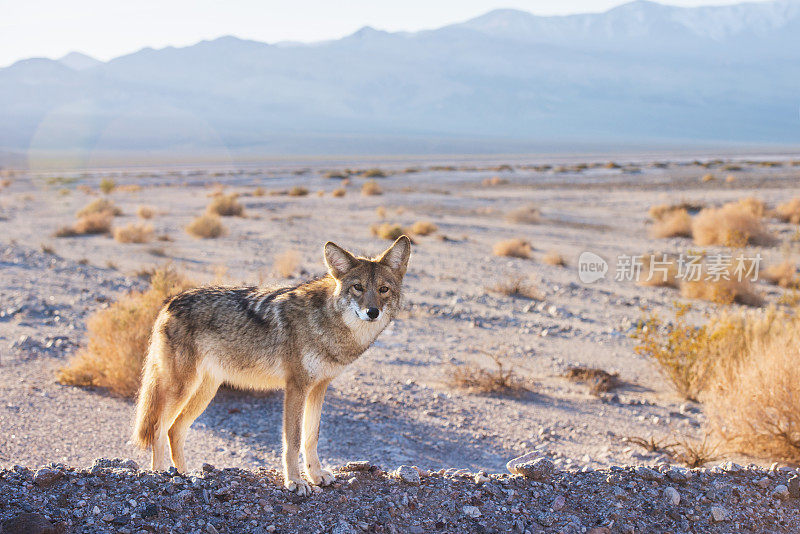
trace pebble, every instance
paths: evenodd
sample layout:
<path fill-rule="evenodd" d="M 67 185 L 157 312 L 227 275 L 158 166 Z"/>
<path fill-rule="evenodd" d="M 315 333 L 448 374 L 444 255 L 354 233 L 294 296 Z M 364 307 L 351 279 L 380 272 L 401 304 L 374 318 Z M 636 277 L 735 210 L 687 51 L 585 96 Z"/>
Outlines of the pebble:
<path fill-rule="evenodd" d="M 794 475 L 789 478 L 787 486 L 788 488 L 789 495 L 794 498 L 800 498 L 800 476 Z"/>
<path fill-rule="evenodd" d="M 730 519 L 730 514 L 727 509 L 719 506 L 712 506 L 710 510 L 712 518 L 714 522 L 719 522 L 726 521 Z"/>
<path fill-rule="evenodd" d="M 420 478 L 419 471 L 413 467 L 406 465 L 402 465 L 395 470 L 395 475 L 406 483 L 411 485 L 418 486 L 420 485 Z"/>
<path fill-rule="evenodd" d="M 52 485 L 62 477 L 62 472 L 56 469 L 46 468 L 40 468 L 35 474 L 33 479 L 35 484 L 40 487 L 48 487 Z"/>
<path fill-rule="evenodd" d="M 545 457 L 538 457 L 538 453 L 532 452 L 513 459 L 508 462 L 506 466 L 509 472 L 513 474 L 518 474 L 534 480 L 544 480 L 549 478 L 556 470 L 555 464 L 549 459 Z"/>
<path fill-rule="evenodd" d="M 788 487 L 785 485 L 781 484 L 776 486 L 772 493 L 772 497 L 777 499 L 784 500 L 788 499 L 790 495 Z"/>
<path fill-rule="evenodd" d="M 472 518 L 476 518 L 481 517 L 482 514 L 479 508 L 475 506 L 468 505 L 461 508 L 464 514 Z"/>
<path fill-rule="evenodd" d="M 674 487 L 668 487 L 664 489 L 664 494 L 668 502 L 673 506 L 679 506 L 681 498 L 679 493 Z"/>

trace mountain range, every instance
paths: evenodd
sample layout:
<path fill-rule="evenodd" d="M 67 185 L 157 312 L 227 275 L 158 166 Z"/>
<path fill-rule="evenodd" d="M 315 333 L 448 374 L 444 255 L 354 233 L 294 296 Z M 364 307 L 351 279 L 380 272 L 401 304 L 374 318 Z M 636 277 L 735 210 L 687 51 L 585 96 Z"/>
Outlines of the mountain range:
<path fill-rule="evenodd" d="M 31 58 L 0 69 L 0 150 L 8 152 L 47 151 L 156 151 L 282 153 L 384 153 L 454 151 L 523 151 L 550 143 L 590 143 L 682 146 L 694 143 L 749 143 L 787 145 L 800 143 L 800 0 L 781 0 L 712 7 L 684 8 L 637 0 L 602 13 L 545 17 L 510 9 L 496 10 L 465 22 L 425 31 L 389 33 L 366 27 L 342 39 L 313 43 L 264 43 L 227 36 L 181 48 L 145 49 L 105 62 L 74 52 L 58 60 Z"/>

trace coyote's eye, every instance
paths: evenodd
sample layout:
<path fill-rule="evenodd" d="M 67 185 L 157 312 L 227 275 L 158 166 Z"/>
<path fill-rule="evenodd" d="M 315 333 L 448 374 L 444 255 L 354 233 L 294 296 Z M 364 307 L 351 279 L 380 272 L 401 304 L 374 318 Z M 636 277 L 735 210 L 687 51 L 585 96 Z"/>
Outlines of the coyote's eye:
<path fill-rule="evenodd" d="M 385 286 L 381 286 L 379 289 L 379 292 L 382 293 L 386 293 L 389 291 L 389 287 Z"/>
<path fill-rule="evenodd" d="M 352 286 L 353 289 L 358 292 L 363 292 L 363 287 L 362 285 L 357 283 Z"/>

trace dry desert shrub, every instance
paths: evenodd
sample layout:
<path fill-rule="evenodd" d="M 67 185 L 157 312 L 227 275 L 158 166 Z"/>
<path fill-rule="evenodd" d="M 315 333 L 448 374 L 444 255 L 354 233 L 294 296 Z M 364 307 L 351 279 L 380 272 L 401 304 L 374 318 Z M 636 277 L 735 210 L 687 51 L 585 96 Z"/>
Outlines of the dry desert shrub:
<path fill-rule="evenodd" d="M 674 209 L 661 214 L 655 221 L 651 229 L 651 235 L 656 238 L 679 237 L 692 237 L 692 219 L 686 209 Z"/>
<path fill-rule="evenodd" d="M 131 292 L 109 306 L 91 315 L 87 321 L 88 341 L 87 346 L 79 351 L 57 374 L 58 381 L 63 384 L 79 386 L 90 386 L 106 388 L 111 394 L 128 397 L 134 396 L 138 390 L 143 362 L 154 321 L 160 309 L 167 298 L 195 285 L 169 267 L 156 270 L 151 279 L 151 287 L 143 292 Z"/>
<path fill-rule="evenodd" d="M 255 197 L 262 197 L 266 196 L 266 190 L 262 187 L 258 186 L 260 187 L 256 187 L 251 194 Z"/>
<path fill-rule="evenodd" d="M 195 237 L 204 239 L 220 237 L 226 233 L 226 229 L 219 216 L 211 214 L 205 214 L 196 218 L 186 227 L 186 231 L 191 235 Z"/>
<path fill-rule="evenodd" d="M 215 196 L 207 207 L 207 213 L 211 215 L 226 216 L 244 216 L 244 208 L 238 200 L 238 195 L 234 193 L 228 195 L 222 194 Z"/>
<path fill-rule="evenodd" d="M 482 180 L 482 186 L 494 186 L 505 185 L 510 182 L 506 179 L 502 178 L 498 176 L 495 176 L 490 178 L 486 178 Z"/>
<path fill-rule="evenodd" d="M 719 460 L 718 452 L 719 444 L 710 442 L 708 435 L 705 435 L 702 441 L 697 441 L 686 437 L 678 439 L 676 443 L 672 444 L 668 452 L 669 456 L 674 460 L 683 464 L 690 468 L 694 469 L 699 468 L 710 462 Z"/>
<path fill-rule="evenodd" d="M 367 170 L 362 174 L 366 178 L 382 178 L 386 176 L 385 172 L 378 168 L 372 168 Z"/>
<path fill-rule="evenodd" d="M 713 245 L 734 246 L 741 247 L 747 244 L 768 246 L 774 243 L 774 238 L 768 231 L 760 218 L 752 213 L 751 207 L 737 202 L 726 204 L 719 208 L 705 208 L 694 219 L 692 223 L 692 233 L 695 244 L 702 246 Z"/>
<path fill-rule="evenodd" d="M 796 198 L 778 205 L 775 210 L 775 215 L 780 221 L 787 222 L 794 224 L 800 224 L 800 198 Z"/>
<path fill-rule="evenodd" d="M 531 257 L 532 249 L 530 242 L 520 238 L 514 238 L 508 240 L 500 241 L 493 246 L 493 254 L 496 256 L 511 257 L 527 259 Z"/>
<path fill-rule="evenodd" d="M 346 189 L 342 188 L 338 188 L 333 190 L 331 194 L 332 194 L 333 197 L 344 197 L 346 193 Z"/>
<path fill-rule="evenodd" d="M 488 290 L 494 292 L 509 296 L 526 298 L 534 300 L 541 300 L 543 296 L 536 286 L 529 278 L 521 276 L 508 276 L 503 280 L 488 288 Z"/>
<path fill-rule="evenodd" d="M 381 195 L 383 192 L 379 185 L 373 179 L 364 183 L 361 190 L 362 195 L 366 196 L 370 196 Z"/>
<path fill-rule="evenodd" d="M 287 194 L 290 196 L 297 197 L 306 196 L 309 194 L 309 190 L 305 187 L 301 186 L 294 186 L 290 188 Z"/>
<path fill-rule="evenodd" d="M 426 236 L 431 234 L 437 231 L 438 227 L 433 223 L 429 221 L 418 221 L 413 223 L 409 230 L 410 233 L 421 236 Z"/>
<path fill-rule="evenodd" d="M 546 253 L 542 258 L 542 262 L 549 265 L 556 266 L 566 266 L 566 260 L 559 252 L 551 250 Z"/>
<path fill-rule="evenodd" d="M 300 259 L 300 254 L 295 250 L 287 250 L 276 256 L 273 266 L 274 272 L 285 278 L 289 278 L 293 276 L 299 265 Z"/>
<path fill-rule="evenodd" d="M 155 214 L 155 210 L 151 206 L 141 205 L 137 207 L 137 214 L 139 218 L 146 219 L 151 219 Z"/>
<path fill-rule="evenodd" d="M 605 370 L 581 366 L 572 366 L 562 375 L 567 379 L 574 382 L 584 383 L 589 386 L 590 392 L 594 395 L 611 391 L 616 388 L 621 384 L 618 373 L 609 373 Z"/>
<path fill-rule="evenodd" d="M 680 210 L 684 210 L 688 212 L 695 212 L 699 211 L 704 207 L 702 204 L 687 202 L 686 201 L 675 204 L 663 204 L 652 206 L 648 209 L 648 214 L 651 219 L 655 221 L 659 220 L 665 215 L 673 211 Z"/>
<path fill-rule="evenodd" d="M 395 240 L 404 234 L 404 231 L 401 225 L 386 222 L 386 223 L 377 224 L 371 226 L 371 233 L 379 238 L 389 240 Z"/>
<path fill-rule="evenodd" d="M 797 269 L 794 263 L 789 260 L 784 260 L 783 262 L 766 267 L 762 272 L 762 278 L 773 284 L 786 288 L 794 288 L 798 287 Z"/>
<path fill-rule="evenodd" d="M 735 202 L 729 203 L 738 207 L 756 217 L 764 217 L 767 211 L 766 204 L 761 200 L 754 197 L 745 197 Z"/>
<path fill-rule="evenodd" d="M 122 214 L 122 211 L 112 202 L 104 198 L 98 198 L 91 202 L 76 213 L 76 217 L 80 218 L 89 215 L 97 213 L 107 212 L 112 216 L 118 216 Z"/>
<path fill-rule="evenodd" d="M 710 182 L 715 181 L 715 177 L 711 174 L 709 173 L 704 175 L 703 175 L 701 179 L 701 182 L 706 183 Z"/>
<path fill-rule="evenodd" d="M 702 276 L 700 280 L 684 280 L 681 284 L 681 295 L 686 298 L 698 299 L 724 305 L 735 303 L 749 306 L 758 307 L 764 305 L 764 298 L 753 286 L 748 279 L 740 279 L 732 273 L 727 281 L 723 278 L 709 280 Z"/>
<path fill-rule="evenodd" d="M 145 243 L 150 241 L 153 239 L 154 231 L 153 226 L 149 224 L 143 224 L 131 223 L 125 226 L 115 228 L 113 232 L 114 239 L 121 243 Z"/>
<path fill-rule="evenodd" d="M 387 210 L 385 206 L 378 206 L 375 211 L 377 216 L 381 219 L 385 219 L 387 214 Z"/>
<path fill-rule="evenodd" d="M 519 224 L 536 224 L 541 222 L 541 215 L 539 210 L 534 204 L 517 208 L 509 212 L 506 216 L 506 221 Z"/>
<path fill-rule="evenodd" d="M 654 254 L 647 254 L 642 256 L 642 265 L 638 284 L 643 286 L 679 288 L 678 272 L 679 274 L 678 266 L 674 258 L 663 254 L 658 255 Z"/>
<path fill-rule="evenodd" d="M 769 458 L 800 462 L 800 324 L 797 317 L 783 316 L 779 327 L 774 327 L 770 334 L 761 336 L 751 341 L 735 363 L 724 368 L 718 373 L 706 396 L 705 403 L 710 426 L 732 449 L 750 454 L 755 453 Z"/>
<path fill-rule="evenodd" d="M 75 224 L 63 227 L 56 231 L 55 237 L 70 237 L 80 235 L 91 235 L 104 234 L 110 232 L 113 218 L 112 213 L 106 210 L 101 212 L 95 212 L 81 216 Z"/>
<path fill-rule="evenodd" d="M 330 179 L 345 179 L 347 178 L 347 174 L 343 172 L 339 171 L 327 171 L 324 175 L 325 178 Z"/>
<path fill-rule="evenodd" d="M 520 396 L 531 391 L 524 380 L 518 376 L 514 369 L 507 366 L 499 355 L 493 353 L 481 351 L 494 362 L 494 368 L 490 370 L 483 367 L 470 364 L 452 367 L 449 371 L 447 378 L 447 382 L 449 386 L 474 394 L 498 394 L 512 396 Z"/>
<path fill-rule="evenodd" d="M 99 188 L 103 193 L 108 194 L 114 191 L 117 186 L 116 182 L 112 178 L 104 177 L 99 184 Z"/>
<path fill-rule="evenodd" d="M 731 183 L 735 182 L 736 179 L 734 175 L 730 174 L 728 174 L 725 179 L 726 183 Z"/>

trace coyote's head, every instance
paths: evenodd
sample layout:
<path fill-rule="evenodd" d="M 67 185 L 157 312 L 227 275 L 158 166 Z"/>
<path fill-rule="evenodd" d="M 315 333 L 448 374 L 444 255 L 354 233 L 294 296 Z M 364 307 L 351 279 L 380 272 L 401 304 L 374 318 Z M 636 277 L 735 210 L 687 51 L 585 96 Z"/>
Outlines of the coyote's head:
<path fill-rule="evenodd" d="M 331 242 L 326 243 L 324 250 L 325 260 L 331 275 L 337 282 L 337 296 L 340 307 L 344 312 L 352 312 L 362 321 L 374 321 L 387 322 L 394 317 L 399 306 L 402 282 L 410 255 L 411 241 L 407 236 L 403 235 L 396 240 L 393 245 L 379 256 L 372 259 L 357 257 Z"/>

